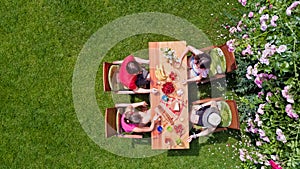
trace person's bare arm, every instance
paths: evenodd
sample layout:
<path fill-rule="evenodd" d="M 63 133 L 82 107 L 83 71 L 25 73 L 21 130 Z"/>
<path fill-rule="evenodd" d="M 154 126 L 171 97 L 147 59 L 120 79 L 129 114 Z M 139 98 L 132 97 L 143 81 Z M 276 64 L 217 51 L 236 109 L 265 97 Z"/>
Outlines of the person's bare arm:
<path fill-rule="evenodd" d="M 187 140 L 189 142 L 191 142 L 192 139 L 202 136 L 206 136 L 214 132 L 216 128 L 207 128 L 205 129 L 199 133 L 197 134 L 190 135 Z"/>
<path fill-rule="evenodd" d="M 192 107 L 196 110 L 198 110 L 203 107 L 211 105 L 213 101 L 209 101 L 200 105 L 196 105 Z"/>
<path fill-rule="evenodd" d="M 151 132 L 154 128 L 156 122 L 153 120 L 152 121 L 150 127 L 135 127 L 133 130 L 133 132 Z"/>
<path fill-rule="evenodd" d="M 133 91 L 128 91 L 130 90 L 126 91 L 117 91 L 116 94 L 135 94 L 135 92 Z"/>
<path fill-rule="evenodd" d="M 149 64 L 149 60 L 143 59 L 138 57 L 134 57 L 137 62 L 140 63 L 145 64 Z"/>
<path fill-rule="evenodd" d="M 146 106 L 147 104 L 144 100 L 143 102 L 131 103 L 125 103 L 115 104 L 115 107 L 123 107 L 132 106 L 134 108 L 141 106 Z"/>
<path fill-rule="evenodd" d="M 122 64 L 123 62 L 123 60 L 119 60 L 121 61 L 113 61 L 113 64 Z"/>
<path fill-rule="evenodd" d="M 201 75 L 194 77 L 186 80 L 181 83 L 185 84 L 191 82 L 197 82 L 201 81 L 202 77 Z"/>
<path fill-rule="evenodd" d="M 207 128 L 205 129 L 199 133 L 195 135 L 197 136 L 195 137 L 206 136 L 214 132 L 216 128 Z"/>
<path fill-rule="evenodd" d="M 192 46 L 187 46 L 182 54 L 180 58 L 180 62 L 181 62 L 183 58 L 187 55 L 188 52 L 191 52 L 196 55 L 200 54 L 204 53 L 203 52 L 199 50 Z"/>
<path fill-rule="evenodd" d="M 159 91 L 155 88 L 149 89 L 137 88 L 137 89 L 133 91 L 136 93 L 151 93 L 155 94 Z"/>
<path fill-rule="evenodd" d="M 135 90 L 134 89 L 134 93 L 149 93 L 152 91 L 150 89 L 138 88 Z"/>
<path fill-rule="evenodd" d="M 187 80 L 187 82 L 192 82 L 199 81 L 203 78 L 202 77 L 201 75 L 194 77 Z"/>

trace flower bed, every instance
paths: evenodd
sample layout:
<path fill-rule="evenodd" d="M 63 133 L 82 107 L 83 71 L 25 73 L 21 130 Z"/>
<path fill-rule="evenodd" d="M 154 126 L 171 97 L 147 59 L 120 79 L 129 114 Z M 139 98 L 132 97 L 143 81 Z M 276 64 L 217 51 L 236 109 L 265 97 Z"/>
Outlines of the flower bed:
<path fill-rule="evenodd" d="M 240 68 L 236 72 L 236 76 L 239 80 L 235 90 L 238 95 L 240 110 L 246 118 L 246 125 L 242 131 L 243 137 L 243 144 L 239 151 L 243 168 L 296 168 L 300 166 L 300 144 L 299 140 L 300 126 L 299 122 L 300 108 L 296 103 L 299 103 L 300 85 L 299 79 L 300 51 L 299 45 L 300 23 L 300 1 L 278 0 L 272 0 L 262 1 L 254 0 L 252 1 L 238 0 L 245 8 L 246 12 L 237 23 L 236 25 L 229 28 L 231 40 L 226 41 L 230 51 L 234 51 Z"/>

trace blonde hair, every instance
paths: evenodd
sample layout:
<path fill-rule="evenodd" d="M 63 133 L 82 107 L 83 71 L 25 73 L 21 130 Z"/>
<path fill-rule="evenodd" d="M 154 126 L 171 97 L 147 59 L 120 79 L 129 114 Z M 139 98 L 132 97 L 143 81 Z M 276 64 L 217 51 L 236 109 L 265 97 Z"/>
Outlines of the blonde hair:
<path fill-rule="evenodd" d="M 128 106 L 125 111 L 125 122 L 128 123 L 138 124 L 142 122 L 142 116 L 138 113 L 140 112 L 134 111 L 136 110 L 132 107 L 134 106 Z"/>

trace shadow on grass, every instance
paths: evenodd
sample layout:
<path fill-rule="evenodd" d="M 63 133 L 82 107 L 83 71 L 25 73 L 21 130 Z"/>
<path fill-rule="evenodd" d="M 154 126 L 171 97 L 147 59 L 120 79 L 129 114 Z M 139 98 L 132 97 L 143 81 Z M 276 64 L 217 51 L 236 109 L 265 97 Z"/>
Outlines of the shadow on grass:
<path fill-rule="evenodd" d="M 167 155 L 168 156 L 199 156 L 199 152 L 200 146 L 197 142 L 191 142 L 190 145 L 190 149 L 178 150 L 168 150 Z"/>
<path fill-rule="evenodd" d="M 190 143 L 190 149 L 186 150 L 169 150 L 167 155 L 170 156 L 197 156 L 201 155 L 198 153 L 202 152 L 206 152 L 207 147 L 214 145 L 216 148 L 218 145 L 219 144 L 224 144 L 230 142 L 229 138 L 233 138 L 240 141 L 241 140 L 240 135 L 240 131 L 228 129 L 229 130 L 225 131 L 217 132 L 205 137 L 201 137 L 194 140 Z"/>

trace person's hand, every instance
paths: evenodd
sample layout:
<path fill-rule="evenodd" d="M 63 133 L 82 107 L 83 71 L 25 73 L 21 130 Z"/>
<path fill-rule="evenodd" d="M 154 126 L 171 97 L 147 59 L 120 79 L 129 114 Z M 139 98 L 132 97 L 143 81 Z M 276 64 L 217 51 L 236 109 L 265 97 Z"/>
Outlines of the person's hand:
<path fill-rule="evenodd" d="M 187 142 L 191 142 L 193 138 L 196 138 L 197 137 L 196 134 L 192 134 L 194 135 L 190 135 L 187 139 Z"/>
<path fill-rule="evenodd" d="M 184 85 L 188 84 L 187 83 L 187 80 L 183 80 L 182 83 Z"/>
<path fill-rule="evenodd" d="M 147 107 L 146 106 L 148 105 L 147 102 L 143 101 L 141 104 L 141 106 Z"/>
<path fill-rule="evenodd" d="M 155 115 L 153 118 L 153 121 L 158 122 L 156 121 L 160 121 L 160 115 L 156 114 Z"/>
<path fill-rule="evenodd" d="M 151 91 L 151 93 L 155 94 L 159 92 L 158 91 L 156 88 L 152 88 Z"/>

